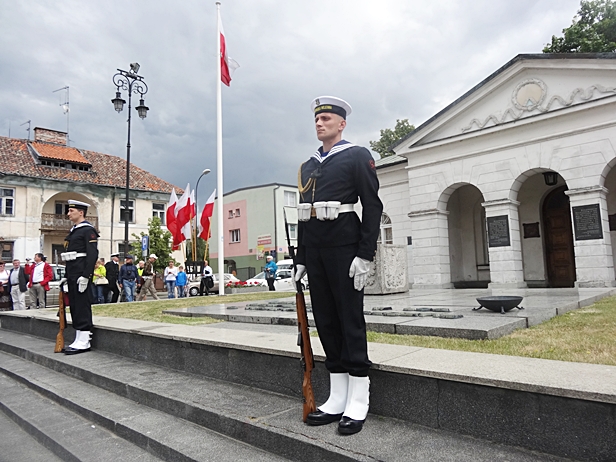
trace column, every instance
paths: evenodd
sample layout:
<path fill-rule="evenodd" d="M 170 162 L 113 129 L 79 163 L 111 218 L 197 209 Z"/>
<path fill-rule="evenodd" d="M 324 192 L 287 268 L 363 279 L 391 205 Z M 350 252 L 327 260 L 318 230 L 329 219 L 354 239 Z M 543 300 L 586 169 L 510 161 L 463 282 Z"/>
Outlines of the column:
<path fill-rule="evenodd" d="M 412 256 L 414 281 L 412 288 L 417 289 L 452 288 L 451 278 L 448 233 L 448 212 L 434 209 L 408 213 L 411 222 Z"/>
<path fill-rule="evenodd" d="M 576 273 L 576 287 L 616 287 L 614 267 L 607 208 L 607 189 L 601 186 L 592 187 L 572 189 L 565 192 L 569 197 L 572 217 Z"/>
<path fill-rule="evenodd" d="M 482 203 L 486 213 L 488 245 L 491 283 L 488 288 L 495 288 L 514 289 L 527 287 L 524 279 L 518 210 L 519 202 L 508 199 L 500 199 Z"/>

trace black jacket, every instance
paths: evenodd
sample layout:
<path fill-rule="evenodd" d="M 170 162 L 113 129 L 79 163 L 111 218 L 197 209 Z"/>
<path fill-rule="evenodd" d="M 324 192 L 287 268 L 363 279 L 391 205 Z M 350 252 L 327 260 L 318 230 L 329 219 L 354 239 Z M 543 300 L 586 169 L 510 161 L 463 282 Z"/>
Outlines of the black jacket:
<path fill-rule="evenodd" d="M 118 280 L 120 265 L 118 264 L 113 261 L 110 261 L 105 264 L 106 274 L 106 278 L 111 282 L 115 282 Z"/>
<path fill-rule="evenodd" d="M 320 221 L 313 217 L 308 222 L 298 222 L 298 246 L 297 263 L 305 264 L 305 247 L 326 248 L 354 244 L 358 244 L 357 256 L 370 261 L 374 258 L 383 208 L 378 192 L 379 185 L 373 157 L 367 149 L 359 146 L 353 146 L 334 153 L 334 148 L 320 163 L 318 155 L 313 156 L 300 167 L 301 188 L 307 185 L 311 177 L 315 179 L 314 198 L 312 188 L 300 195 L 300 203 L 312 203 L 320 201 L 339 201 L 343 204 L 355 204 L 360 198 L 362 207 L 362 216 L 361 221 L 356 213 L 341 213 L 335 221 Z M 344 143 L 335 146 L 344 148 Z"/>
<path fill-rule="evenodd" d="M 80 253 L 86 253 L 86 257 L 79 258 L 66 262 L 66 270 L 67 278 L 76 278 L 83 277 L 91 279 L 93 274 L 95 264 L 98 258 L 97 240 L 99 236 L 95 228 L 89 222 L 85 221 L 72 228 L 69 234 L 65 239 L 65 248 L 67 252 L 74 251 Z"/>
<path fill-rule="evenodd" d="M 17 270 L 19 271 L 18 278 L 18 283 L 20 291 L 21 292 L 26 292 L 27 288 L 27 284 L 29 279 L 28 275 L 26 275 L 23 267 L 21 267 Z M 10 285 L 11 276 L 9 276 L 9 283 L 8 287 L 9 293 L 11 290 L 11 283 Z M 16 268 L 12 268 L 9 274 L 12 275 Z"/>

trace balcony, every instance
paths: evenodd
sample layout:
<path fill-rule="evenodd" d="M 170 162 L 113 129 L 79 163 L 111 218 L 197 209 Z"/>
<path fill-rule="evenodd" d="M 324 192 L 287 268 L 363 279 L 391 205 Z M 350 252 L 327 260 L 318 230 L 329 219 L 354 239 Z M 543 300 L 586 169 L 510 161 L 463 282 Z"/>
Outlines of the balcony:
<path fill-rule="evenodd" d="M 67 232 L 70 230 L 73 225 L 71 221 L 64 215 L 53 214 L 45 213 L 41 213 L 41 231 L 44 232 L 60 231 Z M 86 219 L 88 221 L 98 230 L 98 217 L 87 216 Z"/>

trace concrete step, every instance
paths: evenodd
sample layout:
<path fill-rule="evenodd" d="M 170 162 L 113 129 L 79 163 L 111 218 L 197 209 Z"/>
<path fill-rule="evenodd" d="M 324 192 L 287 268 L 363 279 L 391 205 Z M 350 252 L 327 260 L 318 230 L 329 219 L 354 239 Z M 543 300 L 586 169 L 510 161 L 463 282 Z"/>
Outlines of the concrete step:
<path fill-rule="evenodd" d="M 54 355 L 51 341 L 0 329 L 0 370 L 64 406 L 77 411 L 100 425 L 110 428 L 134 442 L 167 438 L 173 442 L 156 444 L 182 451 L 183 446 L 191 446 L 200 440 L 198 434 L 182 430 L 178 435 L 170 434 L 176 425 L 164 426 L 168 419 L 183 419 L 199 426 L 225 435 L 269 452 L 269 460 L 276 460 L 271 454 L 293 460 L 365 460 L 406 460 L 429 461 L 458 460 L 491 461 L 554 461 L 563 459 L 460 435 L 442 430 L 435 430 L 395 419 L 369 415 L 365 428 L 359 435 L 348 437 L 337 435 L 336 426 L 309 427 L 301 422 L 301 404 L 299 399 L 270 391 L 200 376 L 98 351 L 76 356 Z M 238 451 L 228 451 L 238 460 L 259 460 L 253 457 L 240 457 Z"/>
<path fill-rule="evenodd" d="M 41 444 L 65 462 L 77 462 L 82 461 L 95 462 L 127 460 L 141 462 L 162 460 L 157 457 L 123 439 L 92 422 L 58 405 L 5 375 L 0 374 L 0 410 L 32 436 Z"/>
<path fill-rule="evenodd" d="M 3 435 L 0 439 L 0 460 L 15 462 L 63 462 L 60 458 L 56 456 L 49 450 L 43 446 L 33 437 L 21 428 L 0 411 L 0 435 Z"/>

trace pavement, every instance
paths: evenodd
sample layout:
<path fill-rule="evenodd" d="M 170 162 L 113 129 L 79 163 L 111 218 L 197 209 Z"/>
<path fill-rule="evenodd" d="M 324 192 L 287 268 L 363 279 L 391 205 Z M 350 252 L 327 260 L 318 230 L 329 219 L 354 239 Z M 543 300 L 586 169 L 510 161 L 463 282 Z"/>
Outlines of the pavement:
<path fill-rule="evenodd" d="M 412 289 L 405 293 L 386 295 L 365 295 L 364 310 L 368 331 L 414 335 L 426 335 L 473 339 L 495 339 L 509 334 L 517 329 L 530 327 L 548 320 L 557 315 L 589 305 L 605 297 L 616 294 L 616 288 L 574 288 L 568 289 L 514 289 L 505 291 L 485 289 Z M 287 298 L 259 302 L 223 303 L 204 306 L 170 309 L 164 313 L 193 317 L 208 316 L 230 322 L 263 325 L 296 325 L 295 305 L 293 299 Z M 484 309 L 476 310 L 479 306 L 476 298 L 493 295 L 522 296 L 521 309 L 514 308 L 503 314 Z M 314 326 L 310 303 L 310 296 L 306 296 L 310 324 Z"/>

